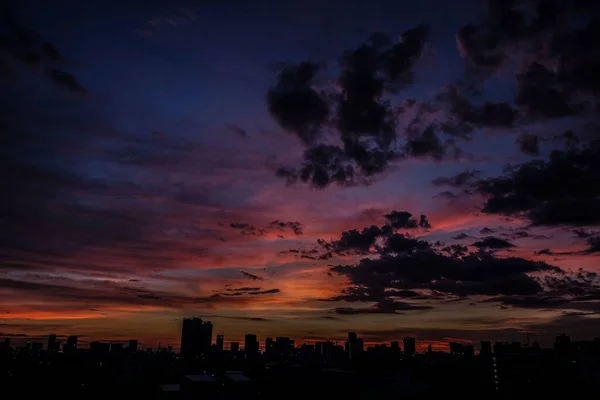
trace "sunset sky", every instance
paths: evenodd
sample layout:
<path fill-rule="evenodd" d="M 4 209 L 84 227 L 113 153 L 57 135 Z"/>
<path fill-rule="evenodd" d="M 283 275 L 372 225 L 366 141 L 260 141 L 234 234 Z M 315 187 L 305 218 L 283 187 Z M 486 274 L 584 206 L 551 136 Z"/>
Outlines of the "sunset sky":
<path fill-rule="evenodd" d="M 81 336 L 81 341 L 139 339 L 144 346 L 179 345 L 182 317 L 198 316 L 214 322 L 213 334 L 224 334 L 227 343 L 254 332 L 261 342 L 268 336 L 290 336 L 299 342 L 341 338 L 354 330 L 369 343 L 397 340 L 409 335 L 436 347 L 449 340 L 526 340 L 526 333 L 546 346 L 561 332 L 586 339 L 600 330 L 599 236 L 594 227 L 600 224 L 600 147 L 591 143 L 599 136 L 597 100 L 600 83 L 584 73 L 588 62 L 598 66 L 599 46 L 585 40 L 599 25 L 590 26 L 578 2 L 552 19 L 523 6 L 523 26 L 511 19 L 514 15 L 476 0 L 366 1 L 319 0 L 206 1 L 56 1 L 51 8 L 43 1 L 21 0 L 0 24 L 0 180 L 3 192 L 0 211 L 0 337 L 30 340 L 50 334 Z M 380 38 L 367 41 L 376 32 L 388 35 L 389 43 Z M 378 54 L 376 68 L 363 55 Z M 535 63 L 556 82 L 531 66 Z"/>

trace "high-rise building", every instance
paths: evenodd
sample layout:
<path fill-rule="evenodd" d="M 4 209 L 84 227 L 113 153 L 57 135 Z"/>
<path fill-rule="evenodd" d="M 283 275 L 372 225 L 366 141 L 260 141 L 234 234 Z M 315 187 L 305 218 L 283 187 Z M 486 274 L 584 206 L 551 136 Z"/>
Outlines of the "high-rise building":
<path fill-rule="evenodd" d="M 274 346 L 277 353 L 285 355 L 290 353 L 294 348 L 294 340 L 293 340 L 288 337 L 277 337 Z"/>
<path fill-rule="evenodd" d="M 231 342 L 230 345 L 230 351 L 234 353 L 238 352 L 239 350 L 240 343 L 238 342 Z"/>
<path fill-rule="evenodd" d="M 53 352 L 56 350 L 57 336 L 54 334 L 50 334 L 48 338 L 47 351 L 49 352 Z"/>
<path fill-rule="evenodd" d="M 63 350 L 64 352 L 75 351 L 77 348 L 78 340 L 78 336 L 74 335 L 68 337 L 65 345 Z"/>
<path fill-rule="evenodd" d="M 208 321 L 203 321 L 201 318 L 183 319 L 181 342 L 181 355 L 184 357 L 194 358 L 208 353 L 211 347 L 212 341 L 212 324 Z"/>
<path fill-rule="evenodd" d="M 138 351 L 138 340 L 129 340 L 128 347 L 129 348 L 127 348 L 129 352 L 134 353 Z"/>
<path fill-rule="evenodd" d="M 345 344 L 345 348 L 348 359 L 355 359 L 358 355 L 364 351 L 364 342 L 362 338 L 358 338 L 356 332 L 348 332 L 348 338 Z"/>
<path fill-rule="evenodd" d="M 273 340 L 274 339 L 269 337 L 265 339 L 265 347 L 264 349 L 265 353 L 269 354 L 273 352 L 275 349 L 275 344 Z"/>
<path fill-rule="evenodd" d="M 246 354 L 254 354 L 258 353 L 259 349 L 259 343 L 257 339 L 257 335 L 253 334 L 246 334 L 245 336 L 244 349 Z"/>
<path fill-rule="evenodd" d="M 488 356 L 492 354 L 492 345 L 490 341 L 481 341 L 480 355 L 483 355 Z"/>
<path fill-rule="evenodd" d="M 404 340 L 404 353 L 409 356 L 415 355 L 416 351 L 416 339 L 411 337 L 405 337 Z"/>
<path fill-rule="evenodd" d="M 216 338 L 216 347 L 219 352 L 223 351 L 224 347 L 224 335 L 217 335 Z"/>
<path fill-rule="evenodd" d="M 556 336 L 554 344 L 554 349 L 557 353 L 562 355 L 567 354 L 568 354 L 571 348 L 571 337 L 564 334 L 558 336 L 557 336 Z"/>

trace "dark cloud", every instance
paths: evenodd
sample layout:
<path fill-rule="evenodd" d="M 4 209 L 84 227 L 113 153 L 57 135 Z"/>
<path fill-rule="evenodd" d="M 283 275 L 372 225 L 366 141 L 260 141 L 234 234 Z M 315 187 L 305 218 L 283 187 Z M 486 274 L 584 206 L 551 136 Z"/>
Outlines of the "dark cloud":
<path fill-rule="evenodd" d="M 68 307 L 84 310 L 127 305 L 132 306 L 149 306 L 179 309 L 191 306 L 211 308 L 218 304 L 243 304 L 251 300 L 247 297 L 228 297 L 217 294 L 201 297 L 194 297 L 162 291 L 149 290 L 139 286 L 128 286 L 105 280 L 95 280 L 77 281 L 65 278 L 61 278 L 60 282 L 52 282 L 51 277 L 40 276 L 35 279 L 21 280 L 6 278 L 0 278 L 0 298 L 8 300 L 16 295 L 27 297 L 31 296 L 46 301 L 45 306 L 40 307 L 40 311 L 49 310 L 63 310 Z M 279 293 L 279 289 L 240 292 L 241 294 L 254 295 L 266 295 Z"/>
<path fill-rule="evenodd" d="M 528 238 L 536 240 L 546 240 L 551 238 L 549 237 L 544 235 L 540 235 L 531 233 L 527 230 L 523 229 L 519 230 L 515 230 L 511 232 L 504 232 L 500 234 L 500 235 L 509 239 L 516 240 L 521 239 Z"/>
<path fill-rule="evenodd" d="M 203 315 L 202 318 L 211 318 L 222 319 L 239 320 L 243 321 L 260 322 L 272 322 L 277 321 L 269 318 L 257 317 L 235 316 L 229 316 L 210 314 L 212 315 Z M 280 322 L 282 321 L 278 321 L 276 322 Z"/>
<path fill-rule="evenodd" d="M 240 271 L 245 277 L 251 280 L 258 280 L 262 281 L 265 279 L 261 277 L 244 271 Z"/>
<path fill-rule="evenodd" d="M 251 224 L 245 223 L 231 223 L 230 222 L 229 227 L 236 230 L 239 230 L 242 235 L 264 236 L 267 232 L 265 229 L 260 229 L 255 226 Z"/>
<path fill-rule="evenodd" d="M 330 106 L 317 91 L 313 89 L 313 82 L 318 71 L 318 64 L 304 62 L 297 66 L 286 66 L 279 74 L 276 85 L 267 93 L 267 104 L 270 113 L 283 128 L 297 135 L 306 145 L 311 145 L 319 138 L 321 127 L 328 120 Z"/>
<path fill-rule="evenodd" d="M 236 222 L 226 225 L 219 222 L 219 226 L 225 227 L 225 226 L 238 231 L 243 235 L 259 236 L 263 236 L 271 232 L 279 232 L 290 231 L 296 235 L 302 235 L 304 226 L 299 221 L 288 221 L 286 222 L 278 220 L 274 220 L 268 224 L 265 228 L 258 228 L 257 226 L 247 223 L 240 223 Z"/>
<path fill-rule="evenodd" d="M 225 127 L 230 131 L 240 137 L 245 138 L 249 138 L 249 135 L 247 131 L 241 127 L 237 125 L 233 124 L 226 124 Z"/>
<path fill-rule="evenodd" d="M 467 170 L 451 177 L 439 177 L 432 180 L 432 184 L 435 186 L 450 186 L 456 188 L 464 188 L 469 186 L 478 179 L 482 172 L 475 170 Z"/>
<path fill-rule="evenodd" d="M 452 192 L 448 191 L 443 191 L 445 192 L 441 192 L 435 196 L 433 197 L 435 198 L 440 197 L 449 200 L 454 200 L 458 198 L 459 196 Z"/>
<path fill-rule="evenodd" d="M 398 211 L 394 210 L 384 216 L 387 222 L 392 228 L 397 229 L 413 229 L 419 227 L 419 221 L 412 218 L 412 214 L 408 212 L 404 211 Z"/>
<path fill-rule="evenodd" d="M 407 246 L 420 246 L 420 241 L 408 235 L 395 233 L 396 230 L 403 229 L 429 229 L 431 226 L 426 216 L 421 214 L 419 220 L 413 219 L 411 213 L 404 211 L 398 211 L 394 210 L 385 215 L 386 224 L 380 227 L 374 225 L 359 230 L 355 229 L 343 232 L 339 238 L 329 241 L 319 239 L 318 242 L 320 249 L 312 249 L 307 252 L 302 253 L 311 256 L 304 258 L 317 259 L 326 259 L 330 258 L 332 254 L 343 255 L 364 255 L 379 251 L 383 247 L 391 252 L 400 251 Z"/>
<path fill-rule="evenodd" d="M 462 240 L 472 237 L 464 233 L 460 233 L 460 234 L 454 237 L 451 238 L 454 240 Z"/>
<path fill-rule="evenodd" d="M 64 88 L 72 92 L 77 93 L 83 94 L 87 92 L 85 88 L 81 85 L 73 74 L 63 71 L 56 69 L 50 69 L 48 72 L 51 79 L 55 83 L 59 86 Z"/>
<path fill-rule="evenodd" d="M 481 250 L 471 253 L 465 245 L 452 245 L 441 248 L 426 241 L 395 233 L 377 236 L 382 240 L 376 244 L 369 232 L 380 232 L 379 228 L 373 227 L 353 231 L 357 238 L 369 240 L 357 242 L 361 245 L 351 246 L 366 253 L 368 248 L 369 256 L 352 265 L 338 265 L 331 267 L 330 272 L 346 276 L 351 284 L 342 290 L 340 294 L 324 300 L 335 302 L 358 302 L 370 304 L 367 308 L 338 307 L 335 312 L 347 315 L 389 313 L 414 310 L 421 306 L 431 307 L 430 301 L 464 300 L 474 296 L 484 296 L 473 302 L 483 301 L 503 306 L 553 308 L 583 307 L 581 303 L 600 292 L 600 282 L 595 275 L 585 272 L 569 273 L 543 262 L 537 262 L 514 257 L 500 258 L 494 254 L 494 250 L 514 248 L 512 243 L 496 237 L 487 237 L 473 244 Z"/>
<path fill-rule="evenodd" d="M 480 230 L 481 235 L 482 234 L 487 234 L 485 235 L 489 234 L 497 232 L 496 231 L 491 229 L 487 227 L 485 227 Z"/>
<path fill-rule="evenodd" d="M 529 155 L 535 156 L 539 154 L 539 136 L 532 134 L 525 133 L 521 134 L 517 140 L 519 146 L 519 150 L 523 153 Z"/>
<path fill-rule="evenodd" d="M 86 93 L 86 90 L 74 75 L 61 69 L 56 68 L 56 64 L 62 63 L 65 59 L 52 43 L 42 40 L 40 35 L 17 20 L 14 15 L 5 10 L 3 10 L 0 28 L 7 34 L 0 39 L 0 59 L 2 59 L 3 54 L 7 54 L 22 64 L 30 66 L 45 66 L 48 76 L 56 85 L 74 93 Z"/>
<path fill-rule="evenodd" d="M 288 229 L 292 231 L 295 235 L 301 235 L 303 232 L 303 225 L 299 222 L 297 221 L 293 222 L 291 221 L 285 222 L 278 220 L 274 220 L 276 221 L 272 221 L 269 225 L 272 229 L 277 229 L 281 231 L 287 230 Z"/>
<path fill-rule="evenodd" d="M 548 161 L 533 161 L 509 168 L 503 176 L 478 181 L 476 185 L 478 191 L 488 197 L 483 208 L 484 213 L 512 216 L 521 216 L 529 219 L 535 225 L 569 225 L 580 226 L 600 224 L 600 203 L 598 199 L 600 192 L 600 168 L 599 157 L 600 143 L 594 142 L 584 148 L 567 151 L 554 150 Z"/>
<path fill-rule="evenodd" d="M 340 307 L 333 309 L 337 314 L 344 315 L 376 314 L 402 314 L 402 311 L 427 310 L 434 308 L 430 306 L 417 305 L 395 301 L 391 302 L 385 303 L 379 303 L 372 307 L 368 308 L 358 308 Z"/>
<path fill-rule="evenodd" d="M 383 172 L 391 161 L 398 158 L 393 146 L 396 136 L 394 112 L 384 97 L 395 92 L 413 80 L 412 71 L 421 54 L 429 32 L 428 27 L 420 26 L 403 33 L 400 41 L 393 43 L 384 35 L 374 35 L 366 42 L 353 49 L 345 51 L 340 60 L 340 72 L 337 80 L 338 92 L 326 88 L 320 94 L 312 86 L 318 70 L 318 65 L 307 62 L 294 66 L 287 66 L 279 73 L 277 84 L 268 91 L 267 102 L 270 113 L 283 128 L 298 135 L 306 147 L 300 168 L 279 168 L 275 174 L 291 183 L 300 181 L 321 189 L 333 184 L 344 186 L 368 183 L 372 177 Z M 322 128 L 326 125 L 339 136 L 341 146 L 320 143 Z"/>
<path fill-rule="evenodd" d="M 515 245 L 506 240 L 502 239 L 492 236 L 488 236 L 479 241 L 473 243 L 473 246 L 483 249 L 492 250 L 507 249 L 515 247 Z"/>
<path fill-rule="evenodd" d="M 534 253 L 537 255 L 553 255 L 553 252 L 549 249 L 543 249 Z"/>
<path fill-rule="evenodd" d="M 324 315 L 326 316 L 322 316 L 319 318 L 329 320 L 339 321 L 342 319 L 329 315 Z"/>

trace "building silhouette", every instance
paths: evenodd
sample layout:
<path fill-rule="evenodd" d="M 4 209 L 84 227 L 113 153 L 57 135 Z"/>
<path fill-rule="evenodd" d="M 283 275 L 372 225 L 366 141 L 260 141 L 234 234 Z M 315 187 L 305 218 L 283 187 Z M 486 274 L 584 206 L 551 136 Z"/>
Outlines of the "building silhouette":
<path fill-rule="evenodd" d="M 244 347 L 245 353 L 249 355 L 250 354 L 257 354 L 259 351 L 259 343 L 257 339 L 257 335 L 253 334 L 246 334 L 245 336 Z"/>
<path fill-rule="evenodd" d="M 239 351 L 240 343 L 238 342 L 231 342 L 230 345 L 230 351 L 234 353 L 238 352 Z"/>
<path fill-rule="evenodd" d="M 481 341 L 480 355 L 490 356 L 492 353 L 492 345 L 490 341 Z"/>
<path fill-rule="evenodd" d="M 77 348 L 78 340 L 78 336 L 74 335 L 68 337 L 65 345 L 64 346 L 63 351 L 67 352 L 71 351 L 75 351 Z"/>
<path fill-rule="evenodd" d="M 270 354 L 275 350 L 275 345 L 273 339 L 274 338 L 268 337 L 265 340 L 265 347 L 264 349 L 265 353 Z"/>
<path fill-rule="evenodd" d="M 404 340 L 404 353 L 409 356 L 415 355 L 416 351 L 416 342 L 415 338 L 409 337 L 405 337 Z"/>
<path fill-rule="evenodd" d="M 203 321 L 201 318 L 183 319 L 181 342 L 181 355 L 185 358 L 195 358 L 208 353 L 211 347 L 212 341 L 212 323 L 208 321 Z"/>
<path fill-rule="evenodd" d="M 224 335 L 217 335 L 216 338 L 216 347 L 218 351 L 223 351 L 224 347 Z"/>
<path fill-rule="evenodd" d="M 57 336 L 54 334 L 50 334 L 48 338 L 47 349 L 48 352 L 52 352 L 56 351 L 57 340 Z"/>
<path fill-rule="evenodd" d="M 128 351 L 131 352 L 137 352 L 138 350 L 138 340 L 129 340 L 128 347 Z"/>

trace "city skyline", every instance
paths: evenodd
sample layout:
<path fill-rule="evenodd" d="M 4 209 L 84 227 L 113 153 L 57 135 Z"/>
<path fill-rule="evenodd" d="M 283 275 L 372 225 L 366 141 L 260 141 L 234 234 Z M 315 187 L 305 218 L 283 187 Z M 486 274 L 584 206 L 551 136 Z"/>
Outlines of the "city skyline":
<path fill-rule="evenodd" d="M 250 352 L 260 352 L 264 353 L 278 345 L 278 341 L 285 341 L 292 349 L 304 345 L 315 345 L 327 343 L 344 348 L 350 359 L 352 359 L 352 348 L 358 346 L 361 352 L 365 349 L 372 347 L 387 346 L 391 348 L 397 347 L 402 352 L 408 354 L 422 353 L 429 351 L 453 352 L 452 345 L 469 346 L 479 351 L 485 351 L 486 345 L 509 343 L 519 343 L 527 347 L 533 344 L 542 347 L 536 337 L 527 332 L 523 338 L 527 341 L 515 340 L 509 340 L 505 337 L 498 340 L 483 339 L 479 341 L 468 341 L 450 338 L 443 342 L 421 341 L 414 337 L 409 336 L 393 338 L 389 341 L 367 342 L 355 332 L 347 332 L 343 338 L 327 338 L 308 340 L 298 340 L 290 337 L 265 334 L 264 338 L 252 333 L 246 333 L 240 338 L 229 338 L 221 333 L 212 334 L 213 330 L 213 322 L 196 317 L 182 319 L 182 333 L 179 341 L 168 342 L 149 345 L 133 338 L 112 340 L 108 339 L 100 340 L 77 335 L 58 335 L 54 333 L 50 334 L 45 337 L 29 337 L 21 335 L 0 336 L 1 341 L 17 347 L 36 345 L 49 351 L 65 351 L 77 348 L 92 348 L 94 344 L 102 343 L 112 345 L 116 345 L 122 348 L 133 347 L 142 350 L 167 349 L 180 353 L 185 357 L 193 357 L 194 350 L 182 351 L 184 341 L 189 343 L 196 342 L 196 356 L 213 351 L 246 351 L 249 342 L 256 341 L 256 346 L 251 347 Z M 556 343 L 557 337 L 570 336 L 564 333 L 558 336 L 550 338 L 542 343 L 547 343 L 546 347 Z M 184 335 L 185 325 L 189 325 L 187 337 Z M 204 333 L 206 326 L 208 330 Z M 593 339 L 590 337 L 585 340 Z"/>
<path fill-rule="evenodd" d="M 140 3 L 107 0 L 90 5 L 71 0 L 49 7 L 36 0 L 10 0 L 0 14 L 0 179 L 4 193 L 0 215 L 0 336 L 22 341 L 40 337 L 78 335 L 79 343 L 132 338 L 147 346 L 179 346 L 183 318 L 198 317 L 212 321 L 226 341 L 245 342 L 246 336 L 294 338 L 296 344 L 339 338 L 355 331 L 366 343 L 387 343 L 413 336 L 420 345 L 439 348 L 448 342 L 523 341 L 527 335 L 546 346 L 564 332 L 576 340 L 600 333 L 600 124 L 598 112 L 600 49 L 596 40 L 600 9 L 583 1 L 481 2 L 363 0 L 226 2 L 152 0 Z"/>

